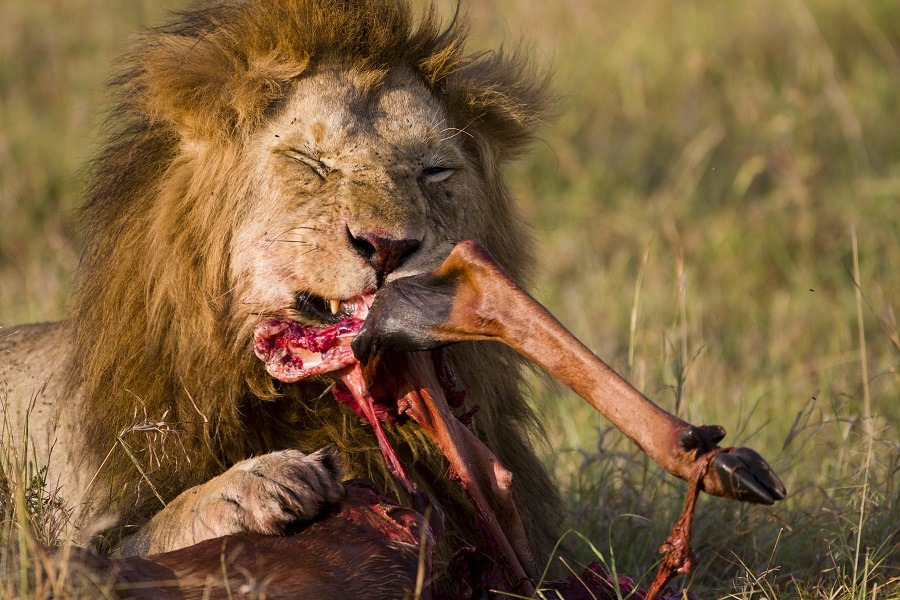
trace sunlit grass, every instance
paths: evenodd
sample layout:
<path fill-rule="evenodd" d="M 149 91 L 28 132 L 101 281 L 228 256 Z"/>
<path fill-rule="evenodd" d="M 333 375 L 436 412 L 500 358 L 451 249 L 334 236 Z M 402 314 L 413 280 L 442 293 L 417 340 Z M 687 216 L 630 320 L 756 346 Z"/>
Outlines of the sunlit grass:
<path fill-rule="evenodd" d="M 698 2 L 586 0 L 472 0 L 474 48 L 489 47 L 502 39 L 530 38 L 537 61 L 557 67 L 558 117 L 548 124 L 533 154 L 507 171 L 542 250 L 537 293 L 565 325 L 655 401 L 695 423 L 719 423 L 729 430 L 727 442 L 759 449 L 782 476 L 791 496 L 775 507 L 754 507 L 706 497 L 699 503 L 694 540 L 702 561 L 695 573 L 676 581 L 707 598 L 900 598 L 900 331 L 896 316 L 900 288 L 900 3 L 869 0 Z M 40 3 L 15 0 L 0 4 L 0 318 L 3 325 L 61 317 L 79 252 L 74 226 L 79 197 L 79 168 L 91 154 L 105 97 L 101 85 L 127 34 L 179 2 L 102 3 L 98 0 Z M 569 524 L 596 546 L 568 541 L 570 560 L 614 559 L 617 570 L 649 583 L 660 546 L 681 507 L 685 485 L 664 475 L 578 398 L 536 381 L 535 402 L 546 419 L 554 454 L 550 459 L 573 509 Z"/>

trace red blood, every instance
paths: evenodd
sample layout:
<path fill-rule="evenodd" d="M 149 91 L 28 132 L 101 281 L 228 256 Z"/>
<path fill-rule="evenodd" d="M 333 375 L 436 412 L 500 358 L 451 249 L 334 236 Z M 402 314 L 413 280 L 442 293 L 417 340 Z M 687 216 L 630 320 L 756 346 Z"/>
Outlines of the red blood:
<path fill-rule="evenodd" d="M 348 343 L 362 328 L 364 320 L 351 316 L 345 316 L 337 324 L 326 327 L 314 327 L 291 320 L 269 319 L 258 324 L 254 330 L 254 352 L 265 363 L 267 372 L 276 379 L 289 383 L 301 380 L 310 376 L 333 372 L 356 362 Z"/>
<path fill-rule="evenodd" d="M 459 389 L 458 380 L 451 368 L 444 349 L 438 349 L 432 353 L 432 356 L 438 378 L 444 391 L 448 404 L 451 408 L 458 408 L 464 405 L 467 391 Z"/>

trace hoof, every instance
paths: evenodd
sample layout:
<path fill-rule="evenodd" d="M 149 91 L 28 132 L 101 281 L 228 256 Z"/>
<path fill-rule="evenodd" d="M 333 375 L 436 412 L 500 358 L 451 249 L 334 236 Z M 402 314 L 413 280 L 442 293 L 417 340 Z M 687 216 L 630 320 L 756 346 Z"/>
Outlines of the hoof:
<path fill-rule="evenodd" d="M 716 455 L 708 475 L 714 476 L 718 481 L 722 495 L 741 501 L 770 505 L 786 497 L 786 488 L 772 469 L 758 453 L 748 447 L 738 447 L 724 450 Z"/>

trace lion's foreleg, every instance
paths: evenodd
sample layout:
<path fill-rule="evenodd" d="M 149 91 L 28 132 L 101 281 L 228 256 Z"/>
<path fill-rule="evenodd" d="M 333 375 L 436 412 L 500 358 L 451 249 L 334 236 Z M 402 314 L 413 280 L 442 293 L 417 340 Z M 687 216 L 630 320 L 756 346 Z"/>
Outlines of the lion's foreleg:
<path fill-rule="evenodd" d="M 308 455 L 296 450 L 284 450 L 241 461 L 222 474 L 203 484 L 190 488 L 179 495 L 137 532 L 124 540 L 117 550 L 117 554 L 124 556 L 155 554 L 183 548 L 205 540 L 242 532 L 253 532 L 274 535 L 283 533 L 288 525 L 313 519 L 319 515 L 324 507 L 339 501 L 345 491 L 340 482 L 343 473 L 339 459 L 330 447 Z"/>

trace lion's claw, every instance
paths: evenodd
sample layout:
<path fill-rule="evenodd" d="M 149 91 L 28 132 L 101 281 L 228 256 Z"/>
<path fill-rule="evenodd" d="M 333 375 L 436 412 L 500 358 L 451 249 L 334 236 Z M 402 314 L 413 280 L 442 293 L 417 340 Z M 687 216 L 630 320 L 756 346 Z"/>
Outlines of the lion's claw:
<path fill-rule="evenodd" d="M 745 447 L 737 447 L 721 451 L 714 458 L 710 475 L 714 475 L 718 480 L 724 495 L 736 500 L 769 505 L 786 497 L 786 489 L 778 477 L 762 457 L 752 449 Z"/>

